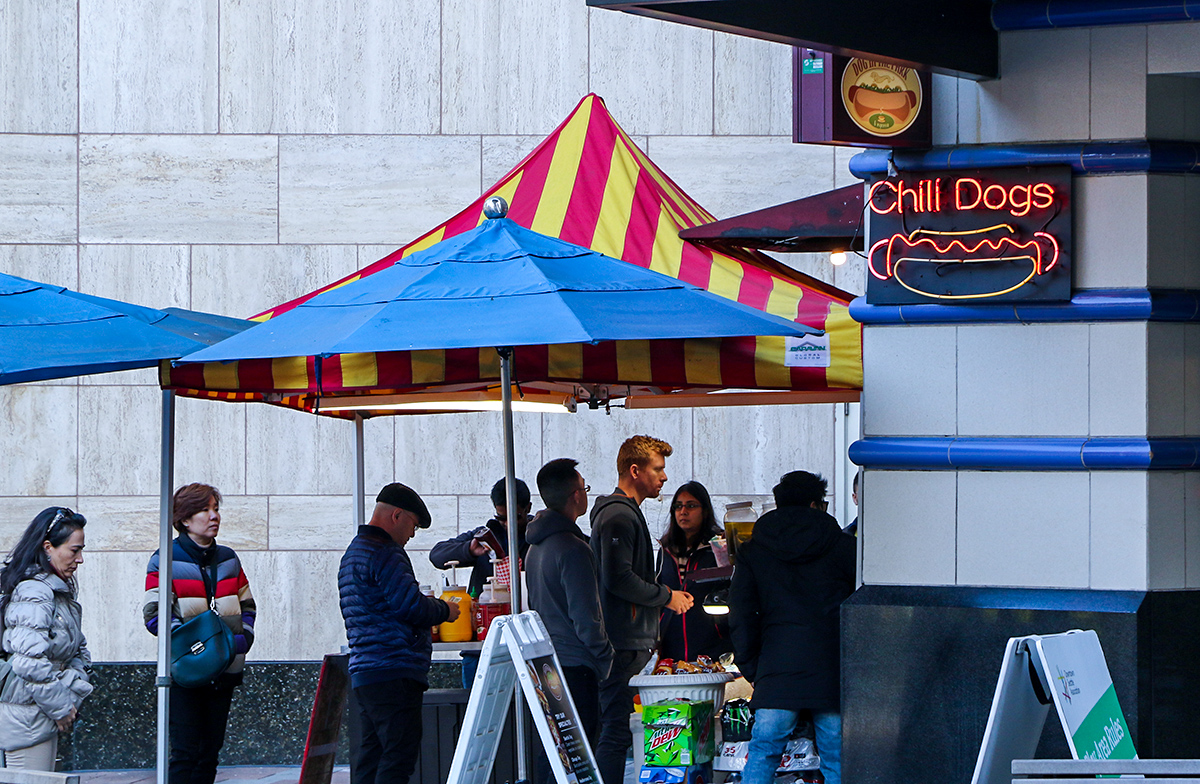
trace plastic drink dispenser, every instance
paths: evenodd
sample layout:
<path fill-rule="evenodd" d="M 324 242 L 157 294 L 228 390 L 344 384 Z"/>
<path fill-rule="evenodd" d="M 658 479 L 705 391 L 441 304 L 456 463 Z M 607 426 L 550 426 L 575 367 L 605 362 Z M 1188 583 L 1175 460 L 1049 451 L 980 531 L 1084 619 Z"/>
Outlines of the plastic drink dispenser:
<path fill-rule="evenodd" d="M 440 624 L 439 629 L 439 634 L 441 642 L 464 642 L 472 640 L 474 623 L 472 608 L 473 603 L 470 596 L 464 587 L 457 585 L 446 585 L 440 598 L 446 601 L 457 603 L 460 611 L 458 618 L 453 621 Z"/>
<path fill-rule="evenodd" d="M 474 629 L 476 639 L 481 641 L 485 639 L 492 621 L 498 616 L 511 614 L 511 601 L 507 587 L 495 584 L 493 578 L 489 577 L 477 602 L 474 607 Z"/>
<path fill-rule="evenodd" d="M 723 519 L 730 560 L 735 564 L 738 545 L 751 538 L 753 527 L 757 517 L 753 509 L 752 501 L 728 503 Z"/>

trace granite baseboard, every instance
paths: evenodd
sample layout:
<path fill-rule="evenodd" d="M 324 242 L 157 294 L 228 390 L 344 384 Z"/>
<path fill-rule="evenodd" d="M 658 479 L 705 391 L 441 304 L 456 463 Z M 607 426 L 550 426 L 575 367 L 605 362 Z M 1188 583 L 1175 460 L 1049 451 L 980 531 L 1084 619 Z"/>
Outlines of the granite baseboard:
<path fill-rule="evenodd" d="M 132 769 L 152 768 L 156 765 L 155 752 L 157 698 L 154 690 L 155 668 L 154 663 L 110 663 L 93 665 L 94 692 L 86 702 L 71 732 L 60 735 L 61 770 Z M 220 759 L 220 765 L 300 765 L 322 662 L 307 662 L 252 662 L 247 665 L 244 683 L 235 693 L 225 742 Z M 455 662 L 435 662 L 430 673 L 430 689 L 455 689 L 461 686 L 461 666 Z M 349 764 L 346 725 L 343 721 L 336 764 Z"/>

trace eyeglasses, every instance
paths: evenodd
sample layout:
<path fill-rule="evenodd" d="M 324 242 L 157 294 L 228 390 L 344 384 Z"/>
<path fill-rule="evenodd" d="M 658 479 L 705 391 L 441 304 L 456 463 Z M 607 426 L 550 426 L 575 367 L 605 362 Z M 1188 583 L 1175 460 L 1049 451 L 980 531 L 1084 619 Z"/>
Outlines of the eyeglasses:
<path fill-rule="evenodd" d="M 674 502 L 671 507 L 672 511 L 678 511 L 683 509 L 692 510 L 697 510 L 702 508 L 701 504 L 697 502 Z"/>

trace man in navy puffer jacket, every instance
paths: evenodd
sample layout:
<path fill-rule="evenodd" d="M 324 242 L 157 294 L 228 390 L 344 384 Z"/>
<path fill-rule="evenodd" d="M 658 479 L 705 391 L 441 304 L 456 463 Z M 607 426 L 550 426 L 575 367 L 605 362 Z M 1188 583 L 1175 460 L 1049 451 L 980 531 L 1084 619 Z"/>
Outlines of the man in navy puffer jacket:
<path fill-rule="evenodd" d="M 338 577 L 341 610 L 349 640 L 351 685 L 360 708 L 361 742 L 353 755 L 352 784 L 407 783 L 413 772 L 422 734 L 421 709 L 432 653 L 431 626 L 458 618 L 458 605 L 422 595 L 404 546 L 419 528 L 428 528 L 432 518 L 418 493 L 398 482 L 381 489 L 370 523 L 360 527 L 341 561 Z"/>

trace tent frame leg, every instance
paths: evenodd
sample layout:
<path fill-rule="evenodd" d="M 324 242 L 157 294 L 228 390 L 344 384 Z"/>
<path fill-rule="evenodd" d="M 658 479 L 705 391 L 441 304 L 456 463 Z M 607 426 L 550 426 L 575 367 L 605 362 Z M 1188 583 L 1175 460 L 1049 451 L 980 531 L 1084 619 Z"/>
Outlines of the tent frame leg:
<path fill-rule="evenodd" d="M 173 529 L 172 525 L 173 509 L 175 414 L 176 401 L 173 391 L 163 390 L 161 401 L 160 530 L 159 557 L 157 678 L 155 682 L 157 694 L 156 784 L 168 784 L 170 692 L 170 658 L 172 593 Z"/>

